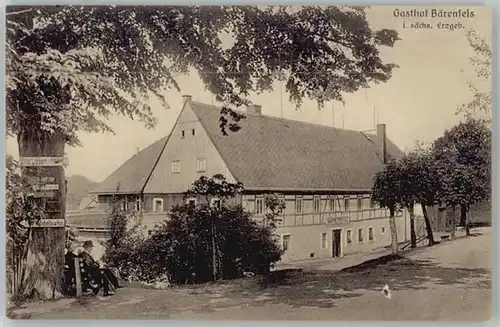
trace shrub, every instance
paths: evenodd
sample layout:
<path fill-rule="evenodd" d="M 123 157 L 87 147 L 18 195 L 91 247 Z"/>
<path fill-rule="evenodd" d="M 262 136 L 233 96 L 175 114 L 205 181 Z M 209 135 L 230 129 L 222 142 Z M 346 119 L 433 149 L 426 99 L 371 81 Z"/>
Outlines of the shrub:
<path fill-rule="evenodd" d="M 120 277 L 127 279 L 137 280 L 141 280 L 144 274 L 140 268 L 142 263 L 138 258 L 143 246 L 145 240 L 141 228 L 142 223 L 141 216 L 134 212 L 123 211 L 121 199 L 118 197 L 113 197 L 109 203 L 110 207 L 110 211 L 105 223 L 110 232 L 110 236 L 106 243 L 106 250 L 102 258 L 103 262 L 109 266 L 116 269 L 119 273 Z"/>
<path fill-rule="evenodd" d="M 241 277 L 245 271 L 251 271 L 255 273 L 263 273 L 268 272 L 272 264 L 280 260 L 282 251 L 272 238 L 272 228 L 262 226 L 253 219 L 249 213 L 244 211 L 241 206 L 229 207 L 224 206 L 216 210 L 206 205 L 193 206 L 185 205 L 173 208 L 168 220 L 164 221 L 143 244 L 142 250 L 138 257 L 148 271 L 147 276 L 150 280 L 161 275 L 168 275 L 171 282 L 180 284 L 205 282 L 212 279 L 213 255 L 211 248 L 211 220 L 214 226 L 218 257 L 220 261 L 220 276 L 225 279 Z"/>

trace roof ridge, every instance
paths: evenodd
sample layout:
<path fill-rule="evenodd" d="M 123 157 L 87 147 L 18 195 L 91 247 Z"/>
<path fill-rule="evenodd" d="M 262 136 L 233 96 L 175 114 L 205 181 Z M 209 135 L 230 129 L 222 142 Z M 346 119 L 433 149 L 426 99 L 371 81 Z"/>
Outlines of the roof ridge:
<path fill-rule="evenodd" d="M 232 110 L 238 111 L 247 115 L 255 117 L 262 117 L 270 119 L 273 119 L 278 121 L 289 122 L 304 124 L 315 126 L 338 131 L 343 131 L 359 133 L 363 134 L 363 132 L 355 130 L 342 128 L 315 123 L 292 119 L 290 118 L 279 117 L 262 114 L 256 114 L 250 113 L 239 108 L 235 109 L 233 108 Z M 211 107 L 215 109 L 221 109 L 221 107 L 197 101 L 191 101 L 192 103 L 197 104 L 208 107 Z"/>

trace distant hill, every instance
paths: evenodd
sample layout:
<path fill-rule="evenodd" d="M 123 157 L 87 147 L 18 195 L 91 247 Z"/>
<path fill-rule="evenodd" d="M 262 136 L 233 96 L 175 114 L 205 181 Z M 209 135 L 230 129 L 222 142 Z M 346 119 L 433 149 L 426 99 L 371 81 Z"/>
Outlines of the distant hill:
<path fill-rule="evenodd" d="M 91 180 L 83 176 L 79 175 L 74 175 L 66 178 L 68 185 L 66 200 L 67 210 L 74 210 L 78 209 L 78 205 L 81 200 L 88 195 L 89 191 L 97 187 L 98 183 Z"/>

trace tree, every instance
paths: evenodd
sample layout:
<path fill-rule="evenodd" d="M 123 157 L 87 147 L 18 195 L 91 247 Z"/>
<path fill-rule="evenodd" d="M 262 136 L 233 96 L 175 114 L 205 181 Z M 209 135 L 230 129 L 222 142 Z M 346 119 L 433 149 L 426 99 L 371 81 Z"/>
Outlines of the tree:
<path fill-rule="evenodd" d="M 281 217 L 279 216 L 285 208 L 286 204 L 284 200 L 280 198 L 278 194 L 266 194 L 264 197 L 264 204 L 266 208 L 266 212 L 264 215 L 264 226 L 268 226 L 275 229 L 277 222 L 281 221 Z"/>
<path fill-rule="evenodd" d="M 476 113 L 485 113 L 489 118 L 485 120 L 491 123 L 491 111 L 492 107 L 491 86 L 492 58 L 492 52 L 491 45 L 485 39 L 481 37 L 473 30 L 469 30 L 467 36 L 469 43 L 475 54 L 474 56 L 470 58 L 470 63 L 473 65 L 477 78 L 487 86 L 487 91 L 482 91 L 475 82 L 469 82 L 468 85 L 473 94 L 473 98 L 470 102 L 459 107 L 458 113 L 462 113 L 468 116 L 474 115 Z"/>
<path fill-rule="evenodd" d="M 489 199 L 491 195 L 491 151 L 492 133 L 487 123 L 478 119 L 469 118 L 465 121 L 460 123 L 449 130 L 445 131 L 444 135 L 434 142 L 432 152 L 436 166 L 436 170 L 439 181 L 439 199 L 448 206 L 460 206 L 461 212 L 460 222 L 466 229 L 467 236 L 470 232 L 467 220 L 469 210 L 472 205 Z"/>
<path fill-rule="evenodd" d="M 33 239 L 34 226 L 41 219 L 45 218 L 45 210 L 40 206 L 40 202 L 34 196 L 34 192 L 32 188 L 25 188 L 23 179 L 28 177 L 21 175 L 19 163 L 12 158 L 8 156 L 6 162 L 6 232 L 7 240 L 6 245 L 7 291 L 18 299 L 22 299 L 28 296 L 33 296 L 36 291 L 36 280 L 28 278 L 30 273 L 34 273 L 37 271 L 28 269 L 38 263 L 29 253 L 30 246 L 32 245 Z M 46 261 L 53 259 L 57 260 L 57 258 L 47 258 Z"/>
<path fill-rule="evenodd" d="M 279 246 L 272 237 L 272 229 L 261 224 L 240 206 L 222 206 L 218 213 L 209 218 L 213 213 L 208 204 L 201 203 L 196 206 L 185 204 L 173 208 L 169 213 L 169 218 L 160 224 L 153 232 L 150 238 L 145 241 L 142 251 L 137 254 L 138 266 L 147 266 L 149 272 L 144 278 L 153 279 L 166 274 L 170 282 L 180 284 L 205 282 L 213 280 L 212 238 L 210 226 L 214 223 L 217 227 L 216 232 L 217 248 L 220 249 L 219 265 L 217 275 L 217 279 L 228 279 L 242 277 L 245 271 L 263 274 L 268 272 L 272 264 L 280 260 L 282 252 Z"/>
<path fill-rule="evenodd" d="M 402 203 L 401 190 L 401 171 L 399 162 L 393 159 L 387 163 L 383 170 L 379 172 L 375 175 L 372 196 L 373 201 L 377 202 L 381 207 L 385 207 L 389 209 L 390 215 L 389 219 L 391 234 L 391 246 L 393 255 L 398 255 L 399 250 L 396 221 L 395 220 L 395 213 L 399 208 Z"/>
<path fill-rule="evenodd" d="M 105 245 L 105 252 L 102 259 L 109 267 L 117 269 L 122 277 L 134 277 L 133 274 L 136 273 L 137 262 L 133 259 L 137 254 L 144 241 L 144 227 L 142 223 L 142 217 L 140 213 L 130 210 L 124 206 L 124 200 L 119 196 L 112 196 L 108 202 L 108 215 L 105 220 L 105 225 L 109 232 L 109 236 Z M 117 192 L 120 190 L 118 185 Z"/>
<path fill-rule="evenodd" d="M 211 239 L 213 281 L 217 280 L 220 275 L 220 250 L 217 246 L 216 234 L 217 234 L 215 218 L 219 213 L 224 204 L 224 201 L 235 196 L 243 191 L 243 185 L 240 183 L 229 183 L 224 176 L 220 174 L 216 174 L 211 178 L 207 178 L 206 176 L 202 176 L 192 184 L 192 186 L 189 190 L 185 192 L 185 197 L 202 197 L 209 206 L 207 208 L 208 212 L 207 216 L 209 219 Z M 217 200 L 218 205 L 213 205 L 216 203 L 212 200 Z"/>
<path fill-rule="evenodd" d="M 66 144 L 78 145 L 78 132 L 113 132 L 106 121 L 114 113 L 144 122 L 147 128 L 157 123 L 147 100 L 153 96 L 165 101 L 162 92 L 169 88 L 178 88 L 175 77 L 194 68 L 207 88 L 224 107 L 221 111 L 221 129 L 238 130 L 237 122 L 244 117 L 227 108 L 248 104 L 247 96 L 252 92 L 262 92 L 272 89 L 272 80 L 284 79 L 291 99 L 299 106 L 304 98 L 316 99 L 320 105 L 332 99 L 341 100 L 343 92 L 354 92 L 370 83 L 387 81 L 396 65 L 383 62 L 379 54 L 379 46 L 393 46 L 398 39 L 396 31 L 385 29 L 374 32 L 368 25 L 364 7 L 329 6 L 325 7 L 307 6 L 296 9 L 285 6 L 261 8 L 254 6 L 178 6 L 174 7 L 60 6 L 26 7 L 7 7 L 6 78 L 6 123 L 8 135 L 17 137 L 20 157 L 52 156 L 63 157 Z M 40 242 L 32 249 L 38 256 L 63 257 L 64 230 L 46 228 L 36 237 Z M 38 276 L 50 276 L 42 283 L 47 291 L 53 288 L 51 280 L 61 280 L 62 268 L 55 273 L 46 271 Z M 64 177 L 63 167 L 52 168 L 50 175 Z M 65 210 L 64 182 L 61 186 L 61 213 Z M 221 38 L 225 32 L 235 41 L 225 45 Z"/>
<path fill-rule="evenodd" d="M 411 241 L 411 247 L 416 247 L 415 219 L 414 208 L 415 204 L 421 204 L 425 222 L 427 237 L 429 241 L 429 246 L 435 245 L 432 228 L 429 216 L 427 211 L 427 207 L 436 204 L 437 191 L 438 187 L 432 170 L 433 166 L 430 158 L 428 149 L 424 149 L 420 143 L 416 150 L 400 159 L 399 163 L 400 175 L 401 201 L 403 206 L 408 208 L 410 219 Z"/>

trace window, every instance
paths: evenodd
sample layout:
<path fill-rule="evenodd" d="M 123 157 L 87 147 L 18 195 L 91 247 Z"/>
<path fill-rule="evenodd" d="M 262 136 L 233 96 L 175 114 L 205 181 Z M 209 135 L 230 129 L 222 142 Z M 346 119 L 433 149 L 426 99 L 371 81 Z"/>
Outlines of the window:
<path fill-rule="evenodd" d="M 188 200 L 187 198 L 186 204 L 193 206 L 196 206 L 196 198 L 189 198 Z"/>
<path fill-rule="evenodd" d="M 290 248 L 291 236 L 290 234 L 287 234 L 282 236 L 282 248 L 285 252 Z"/>
<path fill-rule="evenodd" d="M 206 159 L 204 158 L 200 158 L 198 159 L 197 160 L 197 172 L 205 172 L 206 170 Z"/>
<path fill-rule="evenodd" d="M 185 132 L 183 129 L 181 132 L 181 138 L 184 138 L 185 136 Z"/>
<path fill-rule="evenodd" d="M 258 214 L 262 214 L 263 212 L 263 199 L 258 199 L 256 200 L 255 209 L 255 213 Z"/>
<path fill-rule="evenodd" d="M 350 201 L 350 199 L 348 198 L 344 198 L 344 211 L 349 211 Z"/>
<path fill-rule="evenodd" d="M 330 212 L 334 212 L 335 210 L 335 198 L 330 198 L 329 201 L 329 208 Z"/>
<path fill-rule="evenodd" d="M 162 212 L 163 210 L 163 199 L 159 198 L 154 198 L 153 203 L 153 211 L 156 212 Z"/>
<path fill-rule="evenodd" d="M 369 241 L 373 241 L 374 237 L 373 236 L 373 228 L 370 227 L 368 230 L 368 237 Z"/>
<path fill-rule="evenodd" d="M 358 242 L 361 243 L 363 242 L 363 229 L 358 229 Z"/>
<path fill-rule="evenodd" d="M 384 234 L 385 232 L 385 227 L 382 227 L 381 230 L 381 234 Z"/>
<path fill-rule="evenodd" d="M 128 204 L 127 197 L 124 197 L 122 200 L 122 210 L 124 211 L 128 211 Z M 54 211 L 50 211 L 50 210 L 49 208 L 48 212 L 52 212 Z"/>
<path fill-rule="evenodd" d="M 316 212 L 320 212 L 320 199 L 318 198 L 314 198 L 313 201 L 313 211 Z"/>
<path fill-rule="evenodd" d="M 136 212 L 140 212 L 141 210 L 141 201 L 140 197 L 137 197 L 136 199 L 135 206 L 135 210 Z"/>
<path fill-rule="evenodd" d="M 357 208 L 358 210 L 362 210 L 363 206 L 362 199 L 362 197 L 358 197 L 357 200 Z"/>
<path fill-rule="evenodd" d="M 327 233 L 322 233 L 321 236 L 321 249 L 327 249 L 328 245 L 327 240 Z"/>
<path fill-rule="evenodd" d="M 148 236 L 151 236 L 153 232 L 153 230 L 148 230 Z"/>
<path fill-rule="evenodd" d="M 301 213 L 302 211 L 302 200 L 301 198 L 297 198 L 295 204 L 295 209 L 296 213 Z"/>
<path fill-rule="evenodd" d="M 195 129 L 192 129 L 192 134 L 194 137 L 195 133 Z"/>
<path fill-rule="evenodd" d="M 346 230 L 346 240 L 347 244 L 351 244 L 352 242 L 352 230 Z"/>
<path fill-rule="evenodd" d="M 171 168 L 172 173 L 180 173 L 180 161 L 176 160 L 177 161 L 172 161 Z"/>

